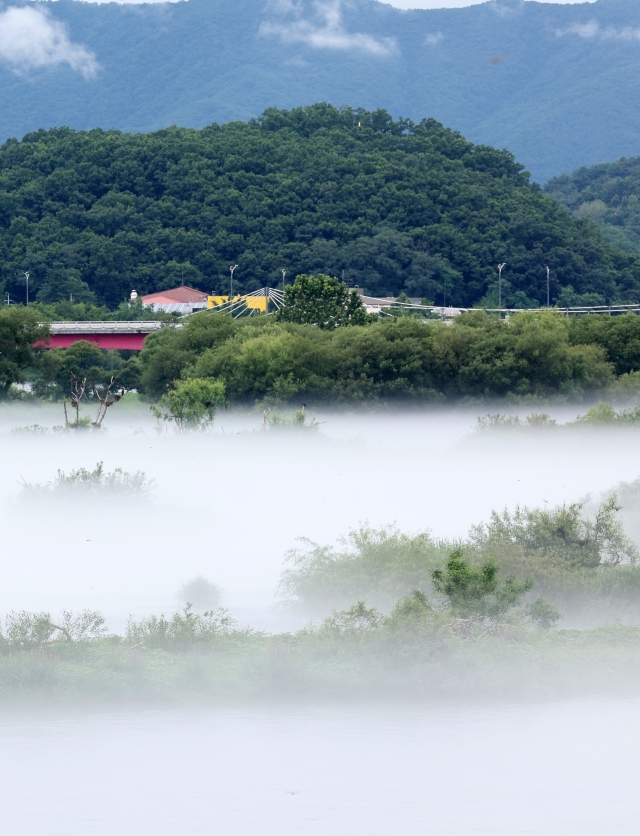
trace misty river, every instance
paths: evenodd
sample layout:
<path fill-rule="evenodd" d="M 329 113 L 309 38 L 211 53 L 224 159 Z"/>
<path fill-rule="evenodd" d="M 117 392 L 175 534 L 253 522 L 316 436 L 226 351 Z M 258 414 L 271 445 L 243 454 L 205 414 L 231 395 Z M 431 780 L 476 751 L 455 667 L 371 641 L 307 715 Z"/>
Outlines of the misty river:
<path fill-rule="evenodd" d="M 636 757 L 640 747 L 639 700 L 614 689 L 609 697 L 531 699 L 404 702 L 302 698 L 210 703 L 169 698 L 136 703 L 64 701 L 4 707 L 0 715 L 0 830 L 11 836 L 361 836 L 470 836 L 474 834 L 557 836 L 638 834 Z M 11 434 L 12 427 L 60 421 L 56 405 L 33 411 L 19 405 L 0 414 L 0 510 L 5 556 L 0 612 L 95 608 L 105 615 L 109 629 L 123 635 L 128 619 L 177 610 L 179 585 L 200 572 L 222 586 L 224 605 L 242 622 L 268 632 L 299 629 L 309 618 L 277 607 L 275 590 L 287 553 L 302 535 L 322 544 L 335 542 L 364 520 L 378 527 L 395 522 L 404 532 L 431 529 L 436 537 L 461 537 L 496 508 L 543 507 L 595 495 L 640 474 L 640 449 L 633 434 L 605 427 L 578 433 L 533 433 L 525 438 L 476 434 L 477 409 L 384 414 L 321 414 L 322 430 L 314 438 L 259 434 L 259 415 L 225 413 L 211 435 L 183 438 L 155 432 L 146 406 L 113 415 L 107 432 L 80 437 Z M 142 470 L 155 484 L 152 496 L 143 502 L 85 502 L 71 498 L 33 504 L 24 500 L 24 483 L 49 484 L 59 468 L 95 467 L 98 461 L 110 469 Z M 573 420 L 578 410 L 562 407 L 550 410 L 559 421 Z"/>
<path fill-rule="evenodd" d="M 409 836 L 473 834 L 569 836 L 580 834 L 637 835 L 637 754 L 640 743 L 639 700 L 615 699 L 476 707 L 462 706 L 401 707 L 397 706 L 301 707 L 206 711 L 174 709 L 130 712 L 6 717 L 0 722 L 0 786 L 3 832 L 16 836 L 192 836 L 199 833 L 232 836 L 357 836 Z"/>

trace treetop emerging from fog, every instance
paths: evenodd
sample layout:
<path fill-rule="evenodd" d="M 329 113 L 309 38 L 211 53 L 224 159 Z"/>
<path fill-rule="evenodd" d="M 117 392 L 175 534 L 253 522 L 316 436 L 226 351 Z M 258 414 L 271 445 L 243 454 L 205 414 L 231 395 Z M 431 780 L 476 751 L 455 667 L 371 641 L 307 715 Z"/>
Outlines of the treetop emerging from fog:
<path fill-rule="evenodd" d="M 546 264 L 551 268 L 551 301 L 557 303 L 570 285 L 573 303 L 636 300 L 640 294 L 640 262 L 607 241 L 589 220 L 572 219 L 562 207 L 541 193 L 509 152 L 471 143 L 433 119 L 394 121 L 388 113 L 320 104 L 288 111 L 271 108 L 249 123 L 214 124 L 199 131 L 173 127 L 143 136 L 98 129 L 83 133 L 64 128 L 28 133 L 22 141 L 8 140 L 0 150 L 0 282 L 16 301 L 25 298 L 24 272 L 30 273 L 30 293 L 43 301 L 69 300 L 119 305 L 134 288 L 141 294 L 184 283 L 209 292 L 228 293 L 229 265 L 238 264 L 233 282 L 240 293 L 280 283 L 282 268 L 290 276 L 321 273 L 341 277 L 372 295 L 412 296 L 459 305 L 497 302 L 497 263 L 506 262 L 501 296 L 504 305 L 524 307 L 546 302 Z"/>

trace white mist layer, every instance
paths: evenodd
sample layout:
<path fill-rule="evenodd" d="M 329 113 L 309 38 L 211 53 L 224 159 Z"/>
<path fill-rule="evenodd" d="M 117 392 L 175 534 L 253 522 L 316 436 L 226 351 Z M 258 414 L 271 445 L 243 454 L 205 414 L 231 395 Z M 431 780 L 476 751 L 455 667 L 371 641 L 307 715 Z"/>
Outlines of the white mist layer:
<path fill-rule="evenodd" d="M 391 836 L 409 836 L 493 834 L 633 836 L 637 833 L 637 753 L 640 740 L 636 700 L 586 700 L 515 707 L 488 706 L 480 709 L 434 706 L 428 709 L 368 707 L 200 712 L 170 711 L 104 715 L 18 721 L 13 717 L 0 723 L 3 752 L 0 775 L 4 798 L 0 821 L 7 822 L 6 833 L 36 836 L 185 836 L 189 834 L 222 834 L 230 836 Z"/>
<path fill-rule="evenodd" d="M 471 525 L 486 520 L 491 510 L 520 505 L 549 506 L 599 492 L 640 475 L 640 450 L 633 433 L 609 430 L 530 434 L 468 439 L 478 416 L 490 410 L 444 411 L 358 415 L 317 414 L 325 422 L 316 436 L 305 432 L 245 432 L 259 426 L 260 415 L 223 413 L 213 433 L 189 436 L 158 435 L 148 417 L 148 406 L 112 408 L 103 433 L 50 436 L 8 434 L 10 426 L 60 423 L 60 406 L 30 408 L 13 404 L 0 409 L 0 510 L 4 563 L 3 582 L 0 586 L 0 614 L 12 609 L 58 611 L 88 608 L 103 611 L 110 629 L 121 632 L 129 614 L 170 613 L 181 606 L 175 595 L 183 583 L 200 574 L 224 588 L 224 603 L 240 621 L 264 629 L 291 629 L 301 621 L 273 608 L 275 589 L 286 553 L 301 535 L 327 545 L 365 520 L 377 528 L 394 521 L 404 531 L 432 530 L 436 537 L 464 537 Z M 58 469 L 92 468 L 101 460 L 106 469 L 143 470 L 156 484 L 153 500 L 146 502 L 21 501 L 19 480 L 40 484 L 54 479 Z M 577 409 L 551 410 L 562 421 L 576 417 Z"/>

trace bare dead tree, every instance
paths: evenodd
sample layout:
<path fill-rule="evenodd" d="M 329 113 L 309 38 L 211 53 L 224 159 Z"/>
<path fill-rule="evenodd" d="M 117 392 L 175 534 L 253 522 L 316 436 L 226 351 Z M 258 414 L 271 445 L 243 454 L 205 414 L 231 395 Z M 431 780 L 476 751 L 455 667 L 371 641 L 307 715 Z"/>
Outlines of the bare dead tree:
<path fill-rule="evenodd" d="M 112 376 L 103 398 L 95 387 L 94 388 L 95 394 L 99 401 L 99 406 L 95 421 L 91 422 L 94 427 L 100 427 L 106 415 L 107 409 L 122 398 L 122 393 L 115 393 L 110 400 L 110 393 L 113 386 L 117 380 L 117 376 Z"/>
<path fill-rule="evenodd" d="M 71 373 L 71 406 L 76 409 L 76 425 L 80 419 L 79 411 L 80 407 L 80 403 L 85 393 L 86 385 L 86 378 L 82 379 L 82 381 L 73 373 Z M 70 425 L 69 423 L 66 403 L 66 396 L 63 401 L 65 416 L 65 428 L 68 429 Z"/>

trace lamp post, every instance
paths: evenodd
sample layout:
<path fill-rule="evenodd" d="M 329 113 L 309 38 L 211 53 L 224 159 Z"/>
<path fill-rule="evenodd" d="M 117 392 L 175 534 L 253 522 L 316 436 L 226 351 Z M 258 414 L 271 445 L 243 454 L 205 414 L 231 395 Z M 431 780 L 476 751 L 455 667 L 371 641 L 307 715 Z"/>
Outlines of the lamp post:
<path fill-rule="evenodd" d="M 230 315 L 233 316 L 233 277 L 235 269 L 239 266 L 237 265 L 230 267 L 231 278 L 230 285 Z"/>
<path fill-rule="evenodd" d="M 447 291 L 446 284 L 446 273 L 445 273 L 443 285 L 443 298 L 442 319 L 443 323 L 445 320 L 446 294 L 446 289 Z"/>
<path fill-rule="evenodd" d="M 24 272 L 24 274 L 26 278 L 26 306 L 28 309 L 29 303 L 29 274 L 28 272 Z"/>
<path fill-rule="evenodd" d="M 551 307 L 550 306 L 550 270 L 549 266 L 546 266 L 547 280 L 547 308 Z"/>
<path fill-rule="evenodd" d="M 506 262 L 498 265 L 499 273 L 499 318 L 502 319 L 502 310 L 501 289 L 501 277 L 503 268 L 506 266 Z"/>

